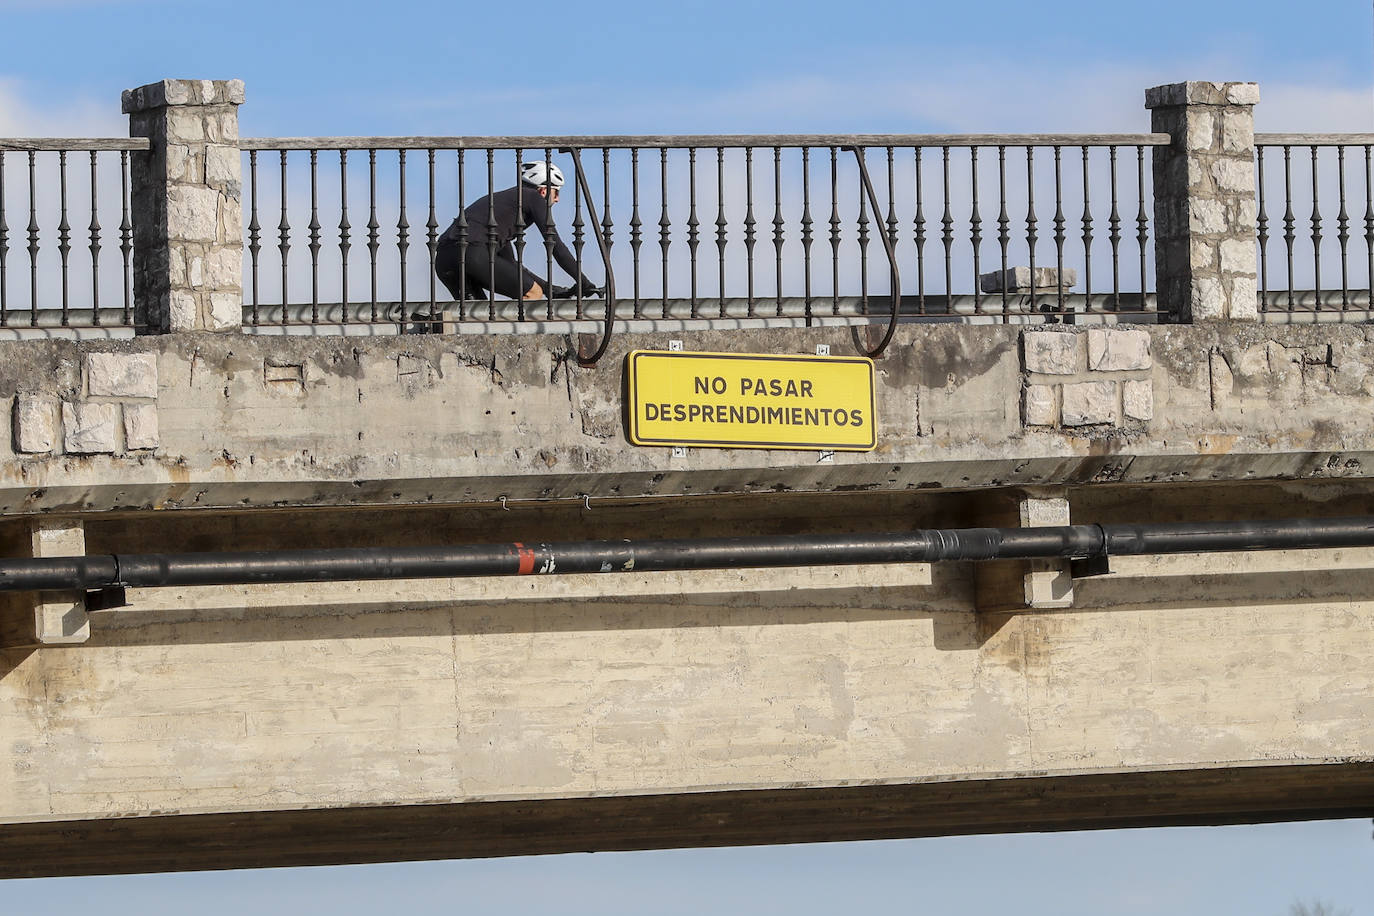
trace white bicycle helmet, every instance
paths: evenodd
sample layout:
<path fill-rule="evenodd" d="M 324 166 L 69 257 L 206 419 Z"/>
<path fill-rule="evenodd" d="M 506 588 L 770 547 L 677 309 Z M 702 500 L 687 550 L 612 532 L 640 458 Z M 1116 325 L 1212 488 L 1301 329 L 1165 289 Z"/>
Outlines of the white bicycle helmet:
<path fill-rule="evenodd" d="M 560 169 L 554 164 L 542 160 L 525 163 L 521 169 L 521 180 L 526 183 L 538 187 L 547 186 L 558 190 L 564 185 L 564 176 Z"/>

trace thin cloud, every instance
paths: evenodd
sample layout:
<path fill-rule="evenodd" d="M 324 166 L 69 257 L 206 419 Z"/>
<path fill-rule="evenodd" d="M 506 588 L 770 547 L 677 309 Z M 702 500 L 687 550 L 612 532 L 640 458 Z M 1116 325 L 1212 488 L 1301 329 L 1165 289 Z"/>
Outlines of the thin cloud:
<path fill-rule="evenodd" d="M 69 9 L 70 8 L 104 6 L 136 6 L 143 5 L 150 0 L 0 0 L 0 11 Z"/>
<path fill-rule="evenodd" d="M 76 99 L 59 106 L 31 104 L 25 100 L 23 83 L 18 80 L 0 78 L 0 137 L 109 137 L 126 136 L 128 132 L 128 119 L 120 114 L 117 98 L 109 102 L 102 102 L 92 99 Z"/>
<path fill-rule="evenodd" d="M 1202 64 L 1081 65 L 1063 73 L 1013 78 L 994 67 L 976 70 L 961 67 L 959 80 L 945 78 L 955 64 L 926 59 L 921 67 L 930 77 L 877 69 L 845 76 L 802 75 L 770 79 L 717 90 L 654 87 L 651 92 L 633 87 L 586 84 L 566 87 L 553 105 L 545 92 L 515 88 L 412 99 L 403 108 L 417 121 L 441 116 L 468 125 L 472 133 L 502 133 L 883 132 L 908 133 L 1003 132 L 1147 132 L 1151 116 L 1144 107 L 1145 89 L 1197 75 L 1247 78 L 1234 63 L 1220 59 Z M 1369 130 L 1374 123 L 1374 91 L 1340 84 L 1334 76 L 1329 82 L 1296 85 L 1269 80 L 1261 83 L 1262 103 L 1255 113 L 1263 130 Z M 596 100 L 596 104 L 566 105 L 566 99 Z"/>

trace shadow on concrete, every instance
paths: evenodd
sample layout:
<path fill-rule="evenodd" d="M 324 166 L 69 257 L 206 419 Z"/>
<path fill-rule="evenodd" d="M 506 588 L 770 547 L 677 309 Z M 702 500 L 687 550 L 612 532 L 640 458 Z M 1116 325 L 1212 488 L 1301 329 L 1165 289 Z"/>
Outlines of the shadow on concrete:
<path fill-rule="evenodd" d="M 951 573 L 936 574 L 930 586 L 837 588 L 787 591 L 582 598 L 563 597 L 458 603 L 449 595 L 433 601 L 367 602 L 337 606 L 234 606 L 147 611 L 130 608 L 93 614 L 91 646 L 229 643 L 451 635 L 578 633 L 709 627 L 740 628 L 911 620 L 929 621 L 932 645 L 939 650 L 977 650 L 992 631 L 971 611 L 967 585 Z"/>
<path fill-rule="evenodd" d="M 0 649 L 0 682 L 2 682 L 27 659 L 36 650 L 32 648 L 17 648 L 15 649 Z"/>

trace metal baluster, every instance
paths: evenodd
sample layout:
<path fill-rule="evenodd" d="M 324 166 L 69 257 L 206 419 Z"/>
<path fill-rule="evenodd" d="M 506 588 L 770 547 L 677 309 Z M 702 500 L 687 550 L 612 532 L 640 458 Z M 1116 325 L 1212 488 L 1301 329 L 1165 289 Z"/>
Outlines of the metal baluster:
<path fill-rule="evenodd" d="M 259 323 L 259 258 L 261 247 L 261 225 L 258 218 L 258 192 L 257 151 L 252 149 L 249 153 L 250 200 L 249 245 L 251 272 L 251 326 L 257 327 Z"/>
<path fill-rule="evenodd" d="M 915 186 L 915 210 L 913 222 L 915 227 L 914 240 L 917 255 L 918 293 L 918 314 L 926 315 L 924 279 L 924 247 L 926 239 L 925 217 L 923 207 L 923 181 L 922 174 L 923 160 L 921 147 L 914 147 Z"/>
<path fill-rule="evenodd" d="M 611 269 L 610 254 L 613 243 L 613 222 L 611 216 L 610 148 L 602 148 L 603 170 L 603 217 L 601 222 L 603 233 L 604 248 L 602 250 L 605 257 L 604 265 L 608 274 Z M 611 291 L 608 287 L 605 294 L 609 299 Z M 580 275 L 579 277 L 579 291 L 580 289 Z"/>
<path fill-rule="evenodd" d="M 288 277 L 288 257 L 290 246 L 290 229 L 287 211 L 287 150 L 280 150 L 280 179 L 281 213 L 278 227 L 281 276 L 281 303 L 282 311 L 280 322 L 282 326 L 288 325 L 289 312 Z"/>
<path fill-rule="evenodd" d="M 1028 145 L 1026 149 L 1027 159 L 1027 241 L 1029 257 L 1029 267 L 1030 309 L 1034 309 L 1034 296 L 1036 277 L 1036 259 L 1037 223 L 1034 206 L 1034 147 Z"/>
<path fill-rule="evenodd" d="M 375 324 L 378 320 L 378 301 L 377 297 L 378 279 L 379 222 L 377 218 L 376 166 L 376 149 L 369 149 L 369 200 L 368 245 L 370 261 L 370 320 Z"/>
<path fill-rule="evenodd" d="M 1084 207 L 1081 220 L 1082 224 L 1082 238 L 1084 250 L 1084 292 L 1085 296 L 1084 311 L 1091 312 L 1092 266 L 1091 251 L 1093 238 L 1090 196 L 1090 186 L 1089 147 L 1081 146 L 1082 154 L 1083 195 Z"/>
<path fill-rule="evenodd" d="M 717 146 L 717 169 L 718 215 L 716 220 L 719 276 L 719 313 L 722 318 L 726 317 L 726 264 L 725 255 L 727 244 L 727 228 L 728 224 L 725 215 L 724 176 L 724 149 Z"/>
<path fill-rule="evenodd" d="M 1315 144 L 1310 147 L 1313 207 L 1310 219 L 1314 261 L 1314 271 L 1315 311 L 1322 311 L 1321 257 L 1320 244 L 1322 239 L 1321 226 L 1322 221 L 1319 206 L 1318 148 Z"/>
<path fill-rule="evenodd" d="M 1145 147 L 1137 146 L 1137 183 L 1138 191 L 1137 236 L 1140 253 L 1140 310 L 1144 311 L 1145 295 L 1148 285 L 1147 266 L 1147 247 L 1149 236 L 1148 230 L 1149 224 L 1145 203 Z"/>
<path fill-rule="evenodd" d="M 399 210 L 397 228 L 397 242 L 399 258 L 401 322 L 408 322 L 410 314 L 407 292 L 407 255 L 409 244 L 409 223 L 407 217 L 406 194 L 406 149 L 398 149 L 399 194 Z"/>
<path fill-rule="evenodd" d="M 837 148 L 832 146 L 830 150 L 830 180 L 831 192 L 830 196 L 832 207 L 829 223 L 831 228 L 830 239 L 832 250 L 832 314 L 839 314 L 839 250 L 841 239 L 840 227 L 841 223 L 838 211 L 838 201 Z"/>
<path fill-rule="evenodd" d="M 524 237 L 527 226 L 524 216 L 524 203 L 523 199 L 525 182 L 521 178 L 523 159 L 523 150 L 515 149 L 516 199 L 517 204 L 513 243 L 516 256 L 517 275 L 522 285 L 524 276 L 523 253 L 526 242 Z M 526 319 L 524 290 L 519 288 L 517 298 L 517 319 L 521 321 Z M 552 205 L 545 200 L 546 207 Z"/>
<path fill-rule="evenodd" d="M 1345 147 L 1337 145 L 1340 208 L 1338 214 L 1338 237 L 1340 252 L 1342 287 L 1341 305 L 1344 310 L 1350 308 L 1349 293 L 1348 252 L 1349 228 L 1349 219 L 1346 204 L 1345 155 Z"/>
<path fill-rule="evenodd" d="M 746 169 L 746 215 L 744 223 L 745 228 L 747 311 L 749 317 L 755 317 L 754 268 L 754 249 L 756 238 L 756 223 L 753 207 L 753 147 L 745 147 Z"/>
<path fill-rule="evenodd" d="M 437 277 L 435 269 L 435 263 L 437 255 L 438 227 L 436 208 L 436 176 L 435 172 L 436 152 L 435 148 L 427 148 L 428 195 L 427 244 L 429 256 L 429 318 L 432 323 L 438 321 L 439 313 L 437 302 Z"/>
<path fill-rule="evenodd" d="M 1053 148 L 1054 166 L 1055 210 L 1053 221 L 1054 228 L 1053 235 L 1055 246 L 1058 295 L 1056 305 L 1060 313 L 1065 312 L 1066 300 L 1064 277 L 1064 247 L 1066 235 L 1065 228 L 1066 221 L 1062 205 L 1062 149 L 1056 144 Z"/>
<path fill-rule="evenodd" d="M 460 149 L 457 152 L 458 201 L 457 228 L 459 255 L 459 321 L 467 320 L 467 309 L 466 255 L 468 244 L 468 230 L 465 212 L 466 207 L 464 150 Z"/>
<path fill-rule="evenodd" d="M 864 185 L 861 180 L 857 185 L 856 190 L 858 199 L 857 232 L 856 236 L 859 250 L 860 288 L 860 299 L 864 313 L 868 314 L 868 291 L 867 250 L 869 242 L 869 220 L 867 214 L 867 204 Z M 866 151 L 863 147 L 855 147 L 856 155 L 861 157 L 865 155 Z M 879 213 L 874 217 L 880 217 Z"/>
<path fill-rule="evenodd" d="M 98 192 L 96 151 L 92 150 L 90 154 L 90 169 L 91 221 L 89 227 L 90 243 L 89 247 L 92 261 L 91 277 L 92 289 L 92 324 L 98 328 L 101 324 L 99 293 L 99 277 L 100 227 L 97 210 L 97 192 Z"/>
<path fill-rule="evenodd" d="M 36 216 L 36 174 L 35 151 L 28 151 L 28 160 L 30 217 L 28 229 L 30 264 L 30 326 L 37 326 L 39 305 L 37 260 L 39 251 L 39 227 Z"/>
<path fill-rule="evenodd" d="M 1119 230 L 1121 222 L 1118 207 L 1117 172 L 1117 147 L 1112 145 L 1109 149 L 1111 208 L 1109 218 L 1109 239 L 1112 261 L 1113 301 L 1112 310 L 1120 311 L 1119 244 L 1121 234 Z"/>
<path fill-rule="evenodd" d="M 899 222 L 895 210 L 895 183 L 894 160 L 894 149 L 890 146 L 886 148 L 887 166 L 888 206 L 886 222 L 889 244 L 894 252 L 899 242 L 898 235 Z M 894 295 L 900 296 L 900 290 L 893 291 Z"/>
<path fill-rule="evenodd" d="M 586 223 L 583 218 L 582 211 L 581 180 L 575 182 L 574 191 L 574 218 L 573 222 L 574 234 L 574 254 L 579 274 L 581 273 L 582 257 L 585 241 L 585 229 Z M 579 287 L 576 298 L 575 317 L 579 319 L 584 318 L 581 292 Z"/>
<path fill-rule="evenodd" d="M 347 187 L 347 150 L 341 148 L 339 165 L 340 175 L 340 197 L 341 217 L 338 225 L 341 273 L 341 322 L 346 325 L 350 319 L 349 290 L 349 270 L 350 232 L 351 226 L 348 216 Z"/>
<path fill-rule="evenodd" d="M 1370 289 L 1370 300 L 1367 307 L 1374 308 L 1374 172 L 1371 168 L 1374 164 L 1371 160 L 1371 156 L 1374 151 L 1370 146 L 1364 146 L 1364 171 L 1366 194 L 1365 234 L 1367 265 L 1366 284 Z"/>
<path fill-rule="evenodd" d="M 1283 220 L 1285 229 L 1284 234 L 1286 247 L 1287 269 L 1287 308 L 1290 313 L 1295 309 L 1295 304 L 1293 270 L 1295 235 L 1294 225 L 1295 219 L 1292 207 L 1291 174 L 1291 146 L 1284 145 L 1284 172 L 1286 208 Z"/>
<path fill-rule="evenodd" d="M 689 200 L 688 239 L 690 271 L 690 297 L 691 305 L 690 314 L 692 318 L 698 318 L 698 266 L 699 224 L 696 205 L 696 148 L 692 146 L 689 150 Z"/>
<path fill-rule="evenodd" d="M 774 146 L 774 186 L 775 208 L 773 220 L 774 231 L 773 236 L 775 251 L 775 309 L 777 317 L 782 317 L 784 311 L 783 304 L 783 267 L 784 223 L 781 201 L 782 188 L 781 183 L 781 147 Z"/>
<path fill-rule="evenodd" d="M 952 226 L 954 222 L 951 205 L 950 164 L 950 147 L 945 145 L 942 149 L 943 189 L 944 210 L 941 220 L 943 227 L 942 237 L 945 255 L 945 289 L 948 313 L 953 313 L 952 250 L 954 235 Z"/>
<path fill-rule="evenodd" d="M 555 236 L 556 232 L 550 203 L 549 217 L 543 235 L 543 244 L 545 255 L 545 274 L 549 282 L 545 294 L 545 309 L 546 317 L 551 321 L 554 317 L 554 298 L 553 293 Z M 546 147 L 543 151 L 545 162 L 552 162 L 553 150 Z M 546 195 L 552 193 L 551 179 L 548 180 Z"/>
<path fill-rule="evenodd" d="M 311 326 L 319 325 L 319 259 L 321 227 L 318 217 L 318 177 L 317 170 L 318 150 L 310 149 L 310 177 L 311 217 L 308 227 L 308 245 L 311 255 Z"/>
<path fill-rule="evenodd" d="M 120 158 L 121 188 L 121 203 L 120 246 L 123 270 L 123 310 L 122 323 L 126 326 L 132 325 L 132 308 L 131 257 L 133 249 L 129 199 L 129 160 L 127 151 L 121 151 Z"/>
<path fill-rule="evenodd" d="M 1260 292 L 1259 311 L 1262 313 L 1268 310 L 1269 302 L 1268 294 L 1267 261 L 1268 221 L 1265 204 L 1264 177 L 1264 147 L 1256 144 L 1257 197 L 1258 201 L 1257 224 L 1257 238 L 1259 249 Z"/>
<path fill-rule="evenodd" d="M 973 145 L 970 149 L 971 206 L 970 225 L 971 230 L 970 237 L 972 249 L 974 314 L 982 314 L 982 295 L 980 279 L 981 265 L 980 247 L 982 238 L 979 199 L 978 164 L 978 147 Z"/>
<path fill-rule="evenodd" d="M 642 237 L 639 201 L 639 148 L 631 148 L 632 208 L 632 213 L 630 221 L 630 244 L 632 255 L 633 277 L 633 318 L 642 318 L 641 281 L 641 268 L 640 253 L 642 242 Z"/>
<path fill-rule="evenodd" d="M 70 325 L 69 302 L 69 276 L 70 226 L 68 222 L 67 183 L 67 150 L 60 150 L 59 155 L 60 220 L 58 230 L 61 279 L 61 325 L 65 327 Z"/>
<path fill-rule="evenodd" d="M 488 294 L 488 316 L 491 321 L 496 319 L 495 290 L 495 266 L 498 236 L 494 210 L 495 177 L 494 162 L 494 150 L 489 148 L 486 152 L 488 202 L 486 244 L 487 244 L 489 269 L 487 280 Z"/>
<path fill-rule="evenodd" d="M 668 204 L 669 189 L 668 180 L 668 148 L 660 148 L 660 177 L 661 215 L 658 223 L 660 227 L 659 239 L 662 261 L 662 277 L 660 318 L 667 318 L 669 291 L 669 253 L 671 242 L 671 223 Z"/>
<path fill-rule="evenodd" d="M 811 326 L 812 314 L 812 281 L 811 270 L 812 266 L 811 249 L 814 240 L 813 229 L 813 221 L 810 205 L 809 163 L 810 147 L 802 147 L 803 207 L 801 222 L 801 238 L 803 250 L 804 282 L 804 308 L 807 328 Z"/>
<path fill-rule="evenodd" d="M 1006 146 L 998 145 L 999 214 L 997 222 L 999 226 L 998 236 L 1000 249 L 1001 294 L 1002 316 L 1008 315 L 1010 307 L 1007 274 L 1008 269 L 1009 217 L 1007 206 L 1005 163 Z"/>
<path fill-rule="evenodd" d="M 0 327 L 8 326 L 8 279 L 7 256 L 9 250 L 8 237 L 8 228 L 5 216 L 5 176 L 4 151 L 0 149 Z"/>

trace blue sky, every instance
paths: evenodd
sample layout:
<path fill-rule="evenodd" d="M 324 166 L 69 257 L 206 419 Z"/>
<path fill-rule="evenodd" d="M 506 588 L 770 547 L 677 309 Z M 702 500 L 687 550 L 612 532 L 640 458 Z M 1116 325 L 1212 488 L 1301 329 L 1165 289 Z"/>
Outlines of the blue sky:
<path fill-rule="evenodd" d="M 597 4 L 418 2 L 208 2 L 204 0 L 0 0 L 0 133 L 12 136 L 123 135 L 119 90 L 167 77 L 244 79 L 248 88 L 240 125 L 244 136 L 530 134 L 550 133 L 1139 131 L 1149 128 L 1142 95 L 1149 85 L 1188 79 L 1256 80 L 1262 85 L 1257 122 L 1262 130 L 1374 130 L 1374 22 L 1368 0 L 1298 3 L 1269 0 L 1155 0 L 1147 5 L 1095 2 L 813 2 L 603 0 Z M 1360 914 L 1374 914 L 1374 848 L 1368 820 L 1297 825 L 944 839 L 733 850 L 707 850 L 180 876 L 10 882 L 3 891 L 14 912 L 172 913 L 211 914 L 321 909 L 344 915 L 394 908 L 401 899 L 474 913 L 558 910 L 563 913 L 718 912 L 783 913 L 932 912 L 1281 914 L 1294 899 L 1325 898 Z"/>
<path fill-rule="evenodd" d="M 1365 0 L 1326 0 L 1322 3 L 1159 0 L 1143 15 L 1133 5 L 1067 0 L 1039 5 L 999 0 L 946 4 L 852 0 L 846 3 L 692 0 L 671 4 L 608 0 L 595 4 L 406 2 L 385 7 L 349 0 L 326 4 L 241 1 L 228 6 L 203 0 L 0 0 L 4 23 L 0 100 L 29 109 L 30 120 L 58 125 L 103 112 L 107 123 L 118 127 L 118 90 L 169 76 L 245 79 L 249 89 L 241 121 L 245 135 L 295 135 L 657 132 L 884 131 L 920 132 L 1146 128 L 1142 97 L 1146 85 L 1184 79 L 1254 79 L 1270 90 L 1259 116 L 1267 129 L 1374 127 L 1374 103 L 1368 94 L 1374 32 Z"/>

